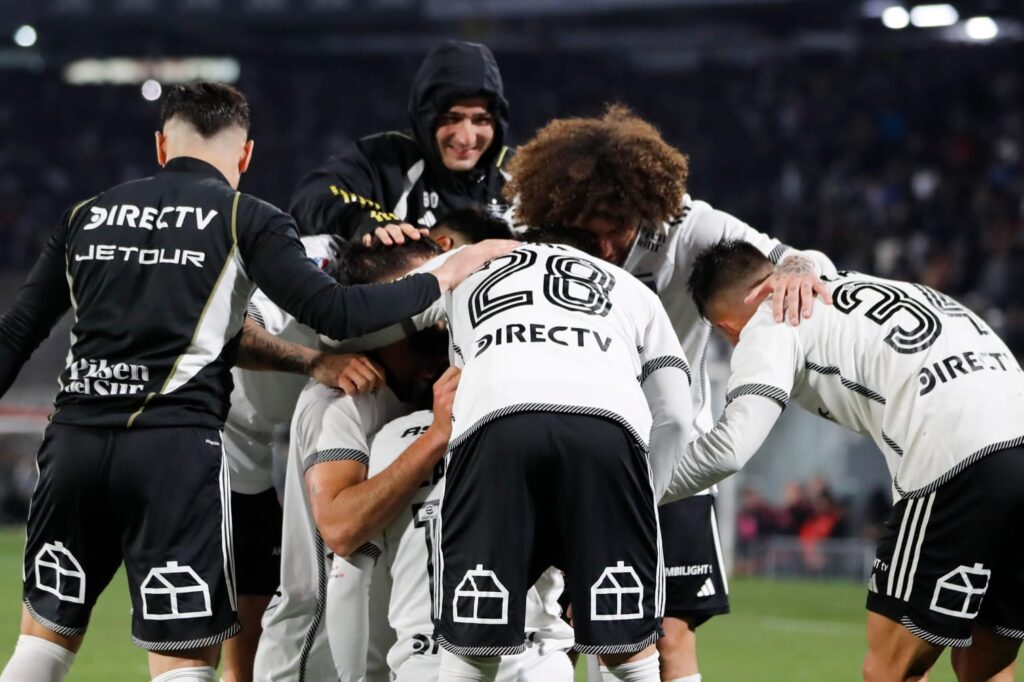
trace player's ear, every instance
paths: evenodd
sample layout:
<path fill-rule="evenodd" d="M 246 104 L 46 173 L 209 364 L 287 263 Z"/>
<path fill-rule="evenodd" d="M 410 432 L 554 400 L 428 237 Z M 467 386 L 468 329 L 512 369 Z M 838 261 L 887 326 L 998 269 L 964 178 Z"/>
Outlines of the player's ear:
<path fill-rule="evenodd" d="M 450 251 L 455 245 L 454 240 L 449 235 L 443 234 L 431 235 L 435 242 L 444 252 Z"/>
<path fill-rule="evenodd" d="M 712 321 L 713 326 L 719 334 L 723 336 L 730 344 L 734 346 L 738 343 L 740 333 L 744 325 L 738 324 L 734 319 L 720 319 L 722 320 Z"/>
<path fill-rule="evenodd" d="M 254 148 L 254 141 L 250 139 L 244 144 L 241 157 L 239 159 L 238 166 L 240 174 L 246 172 L 251 162 Z"/>
<path fill-rule="evenodd" d="M 167 161 L 166 138 L 161 131 L 155 131 L 155 145 L 158 164 L 162 167 L 166 165 Z"/>

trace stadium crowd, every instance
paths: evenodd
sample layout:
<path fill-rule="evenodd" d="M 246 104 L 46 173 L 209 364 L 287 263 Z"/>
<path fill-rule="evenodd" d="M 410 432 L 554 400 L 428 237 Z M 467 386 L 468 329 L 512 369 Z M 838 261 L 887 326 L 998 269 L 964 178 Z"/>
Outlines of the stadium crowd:
<path fill-rule="evenodd" d="M 780 239 L 841 256 L 837 266 L 922 282 L 954 295 L 985 317 L 1018 354 L 1024 351 L 1024 304 L 1015 293 L 1012 276 L 1024 263 L 1024 163 L 1022 159 L 1024 78 L 1014 62 L 1013 47 L 936 48 L 928 51 L 768 58 L 752 65 L 709 62 L 683 72 L 646 72 L 615 56 L 590 54 L 498 55 L 512 106 L 511 142 L 526 140 L 537 126 L 556 116 L 594 114 L 609 100 L 622 101 L 658 125 L 669 141 L 690 155 L 693 192 Z M 99 189 L 149 172 L 149 151 L 134 143 L 138 135 L 150 135 L 157 104 L 143 100 L 135 87 L 70 87 L 61 82 L 58 71 L 7 75 L 0 85 L 0 125 L 14 133 L 0 139 L 0 267 L 28 268 L 63 207 Z M 260 143 L 252 172 L 245 178 L 245 189 L 284 207 L 299 176 L 346 142 L 372 131 L 405 126 L 404 99 L 418 56 L 353 59 L 342 69 L 283 61 L 243 61 L 240 87 L 251 96 Z M 343 77 L 346 88 L 328 87 Z"/>

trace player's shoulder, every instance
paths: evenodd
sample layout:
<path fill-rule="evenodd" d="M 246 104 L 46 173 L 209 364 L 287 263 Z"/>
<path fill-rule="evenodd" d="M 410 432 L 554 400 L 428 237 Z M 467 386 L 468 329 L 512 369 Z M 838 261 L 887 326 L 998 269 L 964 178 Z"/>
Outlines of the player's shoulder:
<path fill-rule="evenodd" d="M 409 132 L 396 130 L 375 133 L 359 138 L 355 143 L 355 147 L 370 162 L 390 165 L 397 164 L 404 166 L 413 164 L 422 157 L 418 144 Z"/>
<path fill-rule="evenodd" d="M 795 339 L 800 334 L 800 327 L 804 327 L 805 331 L 810 328 L 810 320 L 801 320 L 800 326 L 795 327 L 785 321 L 777 323 L 774 318 L 774 313 L 771 300 L 766 298 L 760 305 L 741 331 L 740 336 L 740 344 L 746 346 L 752 342 L 761 343 L 768 343 L 774 340 L 782 341 L 791 337 Z M 815 308 L 826 307 L 820 305 Z M 817 314 L 821 310 L 815 310 Z"/>

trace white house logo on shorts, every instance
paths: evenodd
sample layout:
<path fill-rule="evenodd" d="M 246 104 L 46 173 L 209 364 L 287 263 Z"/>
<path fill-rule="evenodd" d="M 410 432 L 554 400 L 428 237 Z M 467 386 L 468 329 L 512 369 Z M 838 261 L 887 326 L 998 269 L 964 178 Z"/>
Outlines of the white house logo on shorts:
<path fill-rule="evenodd" d="M 81 565 L 74 556 L 61 542 L 45 543 L 34 559 L 35 576 L 38 589 L 56 595 L 60 600 L 80 604 L 85 602 L 86 577 Z"/>
<path fill-rule="evenodd" d="M 455 590 L 453 601 L 453 622 L 477 624 L 508 624 L 508 591 L 492 570 L 486 570 L 479 563 L 475 569 L 467 571 L 464 577 Z"/>
<path fill-rule="evenodd" d="M 982 563 L 977 563 L 972 567 L 962 565 L 946 574 L 937 581 L 930 607 L 933 611 L 958 618 L 974 619 L 979 612 L 983 596 L 987 590 L 991 574 L 990 570 L 984 568 Z"/>
<path fill-rule="evenodd" d="M 178 565 L 177 561 L 169 561 L 165 566 L 152 568 L 142 583 L 141 590 L 143 605 L 143 618 L 149 620 L 165 620 L 199 618 L 212 615 L 211 602 L 208 584 L 199 577 L 191 567 Z"/>
<path fill-rule="evenodd" d="M 591 588 L 591 621 L 609 621 L 639 619 L 643 617 L 643 587 L 638 575 L 634 569 L 620 561 L 613 567 L 607 567 Z"/>

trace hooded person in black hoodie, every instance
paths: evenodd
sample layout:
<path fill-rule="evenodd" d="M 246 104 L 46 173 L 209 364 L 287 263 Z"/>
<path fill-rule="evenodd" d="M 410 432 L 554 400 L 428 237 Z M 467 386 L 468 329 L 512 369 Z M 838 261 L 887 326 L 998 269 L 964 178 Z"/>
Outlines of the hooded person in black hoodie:
<path fill-rule="evenodd" d="M 492 215 L 504 217 L 509 208 L 501 193 L 505 180 L 502 165 L 509 156 L 505 142 L 508 122 L 508 108 L 498 67 L 490 50 L 485 45 L 448 40 L 430 51 L 415 77 L 409 103 L 411 131 L 389 131 L 361 138 L 302 179 L 293 195 L 290 210 L 303 234 L 332 233 L 348 238 L 375 235 L 385 243 L 402 242 L 407 237 L 418 238 L 421 229 L 430 227 L 453 210 L 474 206 L 485 207 Z"/>

